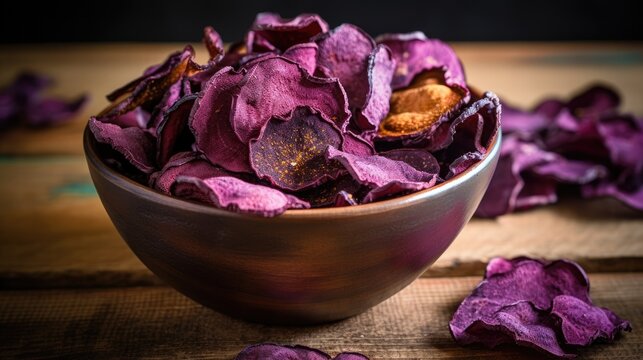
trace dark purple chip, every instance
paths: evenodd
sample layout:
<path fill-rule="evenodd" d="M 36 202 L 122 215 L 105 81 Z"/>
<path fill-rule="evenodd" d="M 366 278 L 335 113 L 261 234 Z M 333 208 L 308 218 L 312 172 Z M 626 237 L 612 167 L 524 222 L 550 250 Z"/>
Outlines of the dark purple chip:
<path fill-rule="evenodd" d="M 70 120 L 87 104 L 89 99 L 88 96 L 82 96 L 77 99 L 72 101 L 63 100 L 56 98 L 45 98 L 35 103 L 31 103 L 24 111 L 24 117 L 27 125 L 36 127 L 49 126 L 65 122 Z"/>
<path fill-rule="evenodd" d="M 308 203 L 299 199 L 294 196 L 285 194 L 275 189 L 260 185 L 248 183 L 235 177 L 221 176 L 204 179 L 186 176 L 177 177 L 171 190 L 172 194 L 179 197 L 203 202 L 219 208 L 235 212 L 270 217 L 279 215 L 288 209 L 302 209 L 311 207 Z"/>
<path fill-rule="evenodd" d="M 333 162 L 328 161 L 325 156 L 327 146 L 339 147 L 342 142 L 341 132 L 328 120 L 318 113 L 308 107 L 297 107 L 288 118 L 275 117 L 268 122 L 258 138 L 250 142 L 250 159 L 252 168 L 260 178 L 265 179 L 278 188 L 293 191 L 316 186 L 339 176 L 341 169 Z"/>
<path fill-rule="evenodd" d="M 150 174 L 155 170 L 154 161 L 154 139 L 149 133 L 142 129 L 137 127 L 122 128 L 116 125 L 99 121 L 92 117 L 89 121 L 89 128 L 97 141 L 110 146 L 115 151 L 119 153 L 132 165 L 145 174 Z"/>
<path fill-rule="evenodd" d="M 246 36 L 246 45 L 249 52 L 275 51 L 276 50 L 283 51 L 296 44 L 307 42 L 314 36 L 328 31 L 328 25 L 322 18 L 315 14 L 303 14 L 291 19 L 285 19 L 275 13 L 259 13 Z"/>
<path fill-rule="evenodd" d="M 385 34 L 376 38 L 377 43 L 385 45 L 391 49 L 393 56 L 397 63 L 395 74 L 392 81 L 392 86 L 394 90 L 406 87 L 410 84 L 417 75 L 424 71 L 437 70 L 443 72 L 446 85 L 453 86 L 457 86 L 464 90 L 467 86 L 464 71 L 459 59 L 451 47 L 439 40 L 435 39 L 427 39 L 423 33 L 418 32 L 403 34 Z"/>
<path fill-rule="evenodd" d="M 235 105 L 231 113 L 231 124 L 238 138 L 243 142 L 248 142 L 251 138 L 256 138 L 263 127 L 273 116 L 285 116 L 298 106 L 310 106 L 332 121 L 341 129 L 345 128 L 350 114 L 345 94 L 337 79 L 326 79 L 313 76 L 295 62 L 279 56 L 269 56 L 255 62 L 250 66 L 246 66 L 247 72 L 241 82 Z"/>
<path fill-rule="evenodd" d="M 111 118 L 131 111 L 137 107 L 159 99 L 164 96 L 167 90 L 174 84 L 181 81 L 184 75 L 186 75 L 191 64 L 193 64 L 194 51 L 192 47 L 188 45 L 182 51 L 171 54 L 165 62 L 158 66 L 148 69 L 145 74 L 106 96 L 112 103 L 97 116 L 100 117 Z"/>
<path fill-rule="evenodd" d="M 318 186 L 308 189 L 300 191 L 295 193 L 297 197 L 310 203 L 313 208 L 336 206 L 338 201 L 341 203 L 348 201 L 345 194 L 349 195 L 354 201 L 358 201 L 353 194 L 355 194 L 359 191 L 361 186 L 349 175 L 343 175 L 336 179 L 328 181 Z M 339 197 L 343 197 L 345 199 L 339 199 Z"/>
<path fill-rule="evenodd" d="M 208 26 L 204 28 L 203 42 L 208 52 L 210 57 L 209 62 L 218 62 L 223 58 L 224 54 L 224 48 L 222 38 L 214 28 Z"/>
<path fill-rule="evenodd" d="M 360 107 L 360 113 L 357 117 L 357 125 L 364 130 L 377 130 L 381 121 L 389 113 L 390 105 L 389 103 L 392 91 L 390 83 L 395 69 L 395 62 L 392 58 L 390 50 L 386 46 L 378 45 L 369 56 L 366 76 L 368 83 L 368 91 L 364 100 Z"/>
<path fill-rule="evenodd" d="M 368 77 L 369 59 L 375 48 L 375 44 L 372 38 L 361 29 L 351 24 L 344 24 L 314 39 L 319 46 L 317 64 L 327 76 L 337 77 L 346 92 L 349 104 L 352 109 L 363 106 L 369 94 L 369 81 Z M 391 56 L 387 50 L 384 55 Z M 378 64 L 385 60 L 380 58 Z"/>
<path fill-rule="evenodd" d="M 198 95 L 195 94 L 184 97 L 178 101 L 170 108 L 166 111 L 164 116 L 157 128 L 157 161 L 159 166 L 163 166 L 176 151 L 175 150 L 181 139 L 190 138 L 187 129 L 188 118 Z"/>

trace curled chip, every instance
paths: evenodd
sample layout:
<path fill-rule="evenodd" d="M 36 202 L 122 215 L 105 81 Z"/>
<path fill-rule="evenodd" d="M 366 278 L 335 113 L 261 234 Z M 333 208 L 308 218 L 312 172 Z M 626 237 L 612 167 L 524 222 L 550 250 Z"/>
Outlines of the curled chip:
<path fill-rule="evenodd" d="M 357 119 L 357 123 L 363 130 L 376 130 L 381 122 L 389 112 L 390 108 L 389 102 L 391 97 L 391 81 L 395 67 L 395 63 L 391 56 L 390 50 L 386 46 L 378 45 L 369 56 L 366 76 L 368 83 L 368 91 L 362 105 L 360 105 L 360 113 Z"/>
<path fill-rule="evenodd" d="M 199 154 L 192 152 L 183 152 L 174 154 L 161 170 L 151 175 L 149 181 L 149 186 L 165 194 L 170 195 L 170 191 L 175 182 L 178 177 L 183 176 L 195 177 L 201 179 L 223 176 L 231 176 L 231 173 L 219 167 L 215 166 L 210 163 Z"/>
<path fill-rule="evenodd" d="M 296 44 L 302 43 L 306 42 L 317 34 L 328 32 L 328 25 L 322 18 L 315 14 L 303 14 L 291 19 L 285 19 L 274 13 L 259 13 L 246 36 L 246 45 L 249 52 L 254 52 L 273 51 L 278 50 L 283 51 Z"/>
<path fill-rule="evenodd" d="M 295 191 L 319 185 L 330 179 L 338 178 L 341 168 L 326 159 L 325 155 L 327 146 L 339 147 L 343 141 L 340 131 L 328 120 L 324 118 L 309 107 L 297 107 L 288 118 L 275 117 L 268 122 L 258 138 L 250 142 L 250 156 L 251 166 L 258 176 L 267 180 L 272 184 L 281 189 Z"/>
<path fill-rule="evenodd" d="M 319 350 L 300 345 L 280 345 L 267 343 L 252 345 L 247 347 L 235 357 L 235 360 L 260 360 L 258 359 L 269 360 L 273 359 L 286 360 L 369 360 L 366 356 L 357 353 L 345 352 L 339 354 L 333 358 L 326 353 Z"/>
<path fill-rule="evenodd" d="M 172 194 L 179 197 L 204 202 L 219 208 L 241 213 L 245 213 L 269 217 L 278 215 L 289 209 L 301 209 L 311 207 L 308 203 L 299 199 L 294 196 L 285 194 L 277 190 L 264 186 L 249 183 L 234 177 L 224 176 L 201 179 L 197 177 L 185 176 L 178 176 L 171 190 Z"/>
<path fill-rule="evenodd" d="M 331 160 L 335 160 L 342 165 L 355 180 L 361 184 L 373 188 L 378 188 L 392 183 L 407 184 L 405 185 L 416 190 L 425 189 L 434 185 L 436 174 L 431 174 L 416 170 L 410 165 L 404 162 L 389 159 L 379 155 L 361 156 L 349 154 L 330 146 L 326 153 L 326 157 Z"/>
<path fill-rule="evenodd" d="M 407 87 L 417 75 L 425 71 L 437 70 L 443 73 L 445 85 L 458 87 L 462 90 L 466 90 L 467 86 L 463 67 L 459 59 L 451 47 L 439 40 L 435 39 L 428 39 L 422 32 L 415 32 L 406 34 L 389 34 L 381 35 L 376 39 L 377 43 L 386 45 L 391 50 L 397 65 L 392 82 L 393 89 L 399 89 Z"/>
<path fill-rule="evenodd" d="M 578 264 L 565 260 L 546 262 L 523 257 L 509 260 L 500 258 L 492 259 L 489 263 L 483 280 L 459 306 L 449 324 L 451 332 L 456 341 L 462 344 L 480 344 L 491 347 L 506 343 L 514 343 L 518 345 L 531 347 L 549 354 L 561 357 L 573 357 L 573 346 L 587 346 L 597 339 L 611 341 L 619 331 L 630 331 L 630 325 L 610 311 L 593 305 L 589 297 L 589 281 L 586 273 Z"/>
<path fill-rule="evenodd" d="M 209 54 L 210 62 L 217 62 L 221 60 L 224 55 L 224 51 L 223 42 L 221 36 L 212 27 L 208 26 L 204 28 L 203 42 Z"/>
<path fill-rule="evenodd" d="M 360 136 L 350 131 L 344 133 L 344 141 L 342 146 L 342 150 L 350 154 L 363 156 L 366 155 L 373 155 L 375 152 L 372 143 Z"/>
<path fill-rule="evenodd" d="M 440 125 L 448 121 L 453 115 L 469 98 L 468 94 L 457 88 L 443 84 L 429 73 L 418 77 L 410 87 L 392 92 L 390 111 L 388 115 L 379 125 L 378 134 L 379 138 L 412 138 L 423 137 L 434 132 Z"/>
<path fill-rule="evenodd" d="M 401 161 L 406 163 L 419 171 L 431 174 L 439 174 L 440 170 L 440 165 L 434 156 L 426 150 L 422 149 L 416 149 L 409 148 L 405 149 L 397 149 L 379 153 L 382 156 L 392 160 Z"/>
<path fill-rule="evenodd" d="M 154 141 L 152 136 L 144 130 L 137 127 L 122 128 L 116 125 L 99 121 L 92 117 L 89 121 L 89 128 L 97 141 L 107 145 L 120 154 L 132 165 L 137 169 L 146 174 L 154 172 L 155 165 L 154 158 Z"/>
<path fill-rule="evenodd" d="M 330 119 L 342 130 L 346 127 L 350 115 L 343 90 L 337 79 L 319 78 L 311 75 L 295 62 L 279 56 L 268 56 L 243 67 L 248 70 L 243 79 L 230 115 L 232 126 L 238 138 L 245 142 L 258 136 L 261 129 L 273 116 L 285 116 L 298 106 L 309 106 L 320 112 L 324 117 Z"/>
<path fill-rule="evenodd" d="M 171 156 L 182 146 L 182 150 L 186 150 L 193 141 L 191 133 L 187 132 L 187 126 L 189 115 L 195 102 L 197 95 L 189 95 L 175 102 L 167 111 L 157 128 L 157 161 L 160 166 L 165 165 Z"/>
<path fill-rule="evenodd" d="M 190 66 L 193 62 L 194 51 L 192 47 L 188 45 L 182 51 L 171 54 L 163 64 L 151 68 L 143 75 L 111 93 L 107 97 L 112 103 L 99 114 L 98 117 L 111 117 L 120 115 L 131 111 L 137 107 L 162 98 L 170 87 L 181 80 L 188 72 Z"/>

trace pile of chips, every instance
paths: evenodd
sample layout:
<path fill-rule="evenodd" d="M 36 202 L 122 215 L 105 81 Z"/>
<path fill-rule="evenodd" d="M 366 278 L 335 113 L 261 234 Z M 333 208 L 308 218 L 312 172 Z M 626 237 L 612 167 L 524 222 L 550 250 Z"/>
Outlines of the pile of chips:
<path fill-rule="evenodd" d="M 111 104 L 97 116 L 90 119 L 89 128 L 100 146 L 101 156 L 118 171 L 165 194 L 208 204 L 233 211 L 274 217 L 288 209 L 358 205 L 385 199 L 432 187 L 457 175 L 481 159 L 491 146 L 499 127 L 500 106 L 498 98 L 492 93 L 478 94 L 469 90 L 461 63 L 451 48 L 439 40 L 428 39 L 421 33 L 383 35 L 375 39 L 354 25 L 344 24 L 331 30 L 323 19 L 313 14 L 303 14 L 292 19 L 284 19 L 274 13 L 258 14 L 243 42 L 232 44 L 225 53 L 220 36 L 211 27 L 205 28 L 203 40 L 211 58 L 205 66 L 195 63 L 191 46 L 169 56 L 164 63 L 148 68 L 143 75 L 108 95 Z"/>
<path fill-rule="evenodd" d="M 584 270 L 575 262 L 564 260 L 548 262 L 522 257 L 509 260 L 501 258 L 492 259 L 487 266 L 484 279 L 460 305 L 449 324 L 454 339 L 461 344 L 478 344 L 493 347 L 503 344 L 514 344 L 530 347 L 558 357 L 572 357 L 578 348 L 588 346 L 597 341 L 612 342 L 621 331 L 631 331 L 631 325 L 608 309 L 594 305 L 589 296 L 589 280 Z"/>
<path fill-rule="evenodd" d="M 557 202 L 560 193 L 577 194 L 584 198 L 608 196 L 615 198 L 634 209 L 643 210 L 643 118 L 619 111 L 620 97 L 616 91 L 603 85 L 593 85 L 567 100 L 547 99 L 528 112 L 503 104 L 503 140 L 500 159 L 490 185 L 476 213 L 479 217 L 493 217 L 516 211 Z"/>

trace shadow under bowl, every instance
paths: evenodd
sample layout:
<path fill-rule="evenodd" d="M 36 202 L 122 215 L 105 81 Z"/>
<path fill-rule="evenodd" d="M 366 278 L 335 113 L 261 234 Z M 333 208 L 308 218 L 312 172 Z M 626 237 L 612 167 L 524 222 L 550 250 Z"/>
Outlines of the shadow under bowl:
<path fill-rule="evenodd" d="M 267 218 L 235 213 L 166 196 L 131 180 L 112 169 L 100 159 L 92 134 L 86 129 L 84 135 L 84 150 L 92 179 L 102 202 L 117 230 L 132 250 L 149 269 L 168 284 L 190 298 L 217 311 L 249 321 L 276 324 L 313 324 L 343 319 L 360 313 L 394 295 L 418 277 L 445 251 L 474 213 L 492 177 L 499 156 L 500 134 L 494 141 L 490 150 L 482 160 L 461 174 L 435 187 L 392 199 L 353 207 L 289 210 L 277 217 Z"/>

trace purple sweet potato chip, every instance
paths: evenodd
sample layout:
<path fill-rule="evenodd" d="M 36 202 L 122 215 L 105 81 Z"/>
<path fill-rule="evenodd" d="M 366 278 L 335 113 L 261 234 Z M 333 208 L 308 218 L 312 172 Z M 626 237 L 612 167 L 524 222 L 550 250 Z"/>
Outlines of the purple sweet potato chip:
<path fill-rule="evenodd" d="M 303 14 L 291 19 L 285 19 L 274 13 L 259 13 L 246 36 L 246 45 L 249 52 L 257 52 L 278 50 L 283 51 L 296 44 L 307 42 L 314 36 L 328 31 L 328 25 L 322 18 L 315 14 Z"/>
<path fill-rule="evenodd" d="M 231 112 L 234 96 L 238 90 L 238 86 L 244 76 L 244 71 L 236 72 L 229 66 L 218 71 L 205 85 L 195 102 L 189 121 L 190 128 L 195 137 L 196 148 L 206 156 L 210 162 L 231 171 L 242 172 L 251 172 L 248 154 L 248 146 L 239 140 L 235 134 L 231 122 Z"/>
<path fill-rule="evenodd" d="M 297 197 L 310 203 L 313 208 L 333 206 L 337 206 L 338 201 L 342 204 L 347 201 L 350 202 L 349 198 L 356 202 L 357 200 L 354 195 L 358 192 L 361 186 L 351 176 L 346 174 L 336 179 L 328 181 L 318 186 L 300 191 L 294 193 Z"/>
<path fill-rule="evenodd" d="M 210 57 L 209 62 L 218 62 L 223 58 L 224 54 L 224 48 L 222 38 L 214 28 L 208 26 L 203 29 L 203 42 L 208 52 Z"/>
<path fill-rule="evenodd" d="M 340 151 L 331 146 L 327 150 L 326 155 L 328 159 L 337 161 L 350 173 L 355 180 L 364 185 L 374 188 L 383 186 L 393 182 L 407 183 L 411 186 L 417 186 L 419 189 L 429 187 L 429 183 L 434 182 L 436 174 L 432 174 L 417 170 L 410 165 L 402 161 L 393 160 L 379 155 L 363 156 L 359 156 Z"/>
<path fill-rule="evenodd" d="M 89 128 L 96 140 L 100 143 L 107 144 L 115 151 L 121 154 L 132 165 L 145 174 L 151 174 L 154 170 L 154 141 L 152 136 L 144 130 L 137 127 L 122 128 L 116 125 L 99 121 L 92 117 L 89 122 Z"/>
<path fill-rule="evenodd" d="M 127 127 L 137 127 L 145 129 L 149 123 L 151 115 L 148 111 L 145 110 L 140 107 L 136 107 L 135 109 L 131 111 L 108 119 L 102 118 L 98 118 L 97 120 L 114 124 L 124 128 Z"/>
<path fill-rule="evenodd" d="M 221 176 L 231 176 L 231 173 L 210 163 L 199 154 L 192 152 L 181 152 L 173 155 L 161 170 L 151 176 L 149 182 L 150 186 L 165 194 L 170 195 L 170 191 L 175 182 L 178 177 L 183 176 L 195 177 L 200 179 L 204 179 Z"/>
<path fill-rule="evenodd" d="M 294 45 L 285 50 L 282 55 L 287 58 L 296 62 L 310 74 L 314 74 L 316 68 L 318 47 L 316 43 L 312 42 L 308 42 Z"/>
<path fill-rule="evenodd" d="M 395 67 L 395 63 L 388 48 L 379 44 L 369 56 L 366 72 L 366 76 L 368 83 L 368 91 L 362 105 L 360 105 L 360 113 L 357 117 L 357 125 L 364 130 L 376 130 L 380 124 L 381 120 L 385 118 L 391 108 L 389 103 L 392 91 L 390 85 Z"/>
<path fill-rule="evenodd" d="M 189 132 L 186 131 L 189 116 L 194 105 L 197 95 L 193 94 L 182 98 L 166 111 L 163 118 L 157 127 L 157 161 L 159 166 L 163 166 L 175 152 L 175 149 L 182 138 L 189 137 Z"/>
<path fill-rule="evenodd" d="M 219 208 L 235 212 L 252 214 L 267 217 L 277 216 L 288 209 L 302 209 L 311 207 L 308 203 L 293 196 L 285 194 L 275 189 L 261 185 L 252 184 L 231 176 L 222 176 L 204 179 L 187 176 L 178 176 L 171 190 L 173 195 L 183 198 L 195 200 L 207 203 Z"/>
<path fill-rule="evenodd" d="M 191 64 L 193 64 L 194 51 L 191 46 L 186 46 L 183 51 L 172 53 L 164 63 L 156 67 L 150 69 L 143 75 L 111 93 L 107 97 L 112 103 L 99 114 L 98 117 L 114 117 L 132 111 L 134 108 L 159 99 L 164 96 L 167 90 L 174 84 L 181 81 L 182 77 L 187 73 Z"/>
<path fill-rule="evenodd" d="M 428 151 L 424 149 L 402 148 L 379 153 L 379 155 L 392 160 L 403 161 L 419 171 L 432 174 L 438 174 L 440 171 L 440 165 L 434 156 Z"/>
<path fill-rule="evenodd" d="M 611 341 L 615 340 L 616 335 L 622 331 L 632 331 L 629 322 L 621 319 L 614 313 L 608 309 L 596 306 L 569 295 L 561 295 L 554 298 L 551 311 L 551 315 L 560 319 L 560 328 L 566 344 L 577 346 L 587 346 L 598 340 Z"/>
<path fill-rule="evenodd" d="M 444 178 L 447 180 L 463 172 L 482 159 L 484 155 L 476 150 L 472 152 L 468 152 L 458 157 L 450 163 L 448 167 L 448 171 Z"/>
<path fill-rule="evenodd" d="M 366 155 L 374 155 L 375 151 L 371 142 L 358 135 L 357 135 L 350 131 L 344 133 L 344 141 L 342 145 L 342 150 L 350 154 L 363 156 Z"/>
<path fill-rule="evenodd" d="M 368 76 L 369 58 L 375 48 L 375 43 L 369 35 L 359 28 L 351 24 L 344 24 L 314 39 L 319 46 L 317 64 L 327 76 L 338 78 L 346 93 L 351 108 L 362 107 L 368 97 L 369 89 Z M 391 57 L 387 50 L 387 56 Z M 380 58 L 379 62 L 384 61 Z"/>
<path fill-rule="evenodd" d="M 612 341 L 616 334 L 623 330 L 630 331 L 629 323 L 620 319 L 612 311 L 594 306 L 589 297 L 589 281 L 587 275 L 579 265 L 571 261 L 563 260 L 548 262 L 521 257 L 509 260 L 500 258 L 492 259 L 489 263 L 483 280 L 460 305 L 454 314 L 449 326 L 454 339 L 461 344 L 480 344 L 492 347 L 506 343 L 514 343 L 518 345 L 531 347 L 558 357 L 573 357 L 573 346 L 587 346 L 597 339 Z"/>
<path fill-rule="evenodd" d="M 368 360 L 368 358 L 362 354 L 351 352 L 343 352 L 331 359 L 331 356 L 319 350 L 300 345 L 280 345 L 269 343 L 263 343 L 246 347 L 242 352 L 238 354 L 235 360 Z"/>
<path fill-rule="evenodd" d="M 579 116 L 593 115 L 611 112 L 620 106 L 620 97 L 614 89 L 603 85 L 594 85 L 575 96 L 567 103 L 567 107 L 575 116 Z"/>
<path fill-rule="evenodd" d="M 11 84 L 0 90 L 0 129 L 4 128 L 22 121 L 25 125 L 35 127 L 44 127 L 63 123 L 72 119 L 88 102 L 88 95 L 83 95 L 71 101 L 53 97 L 44 97 L 42 93 L 47 88 L 53 85 L 53 80 L 43 75 L 32 73 L 22 73 L 17 76 Z"/>
<path fill-rule="evenodd" d="M 609 196 L 614 198 L 620 201 L 634 209 L 643 210 L 643 185 L 641 184 L 643 177 L 640 172 L 639 175 L 635 174 L 636 181 L 629 181 L 629 183 L 635 183 L 631 186 L 624 186 L 618 183 L 623 179 L 617 179 L 613 181 L 606 180 L 600 181 L 595 184 L 586 184 L 581 189 L 583 198 L 591 198 Z M 624 185 L 628 185 L 626 181 Z"/>
<path fill-rule="evenodd" d="M 609 154 L 612 164 L 639 171 L 643 170 L 643 119 L 632 117 L 634 116 L 622 115 L 620 116 L 607 116 L 601 119 L 597 124 L 597 129 Z"/>
<path fill-rule="evenodd" d="M 467 88 L 464 71 L 459 59 L 451 47 L 439 40 L 435 39 L 427 39 L 423 33 L 418 32 L 403 34 L 385 34 L 376 38 L 377 43 L 385 45 L 391 49 L 393 56 L 397 63 L 395 74 L 391 83 L 394 90 L 406 87 L 410 84 L 417 75 L 424 71 L 437 70 L 443 72 L 446 85 L 460 87 L 462 90 Z"/>
<path fill-rule="evenodd" d="M 56 98 L 46 98 L 34 103 L 31 103 L 24 111 L 24 117 L 27 125 L 36 127 L 47 126 L 64 122 L 73 118 L 87 103 L 89 98 L 86 96 L 82 96 L 72 101 L 72 102 Z"/>
<path fill-rule="evenodd" d="M 311 75 L 295 62 L 279 56 L 275 57 L 269 56 L 246 66 L 247 73 L 244 77 L 236 99 L 236 103 L 231 112 L 231 122 L 236 134 L 241 141 L 246 142 L 258 136 L 261 129 L 273 116 L 285 116 L 298 106 L 309 106 L 320 112 L 324 117 L 330 119 L 341 129 L 345 128 L 350 114 L 346 101 L 346 96 L 338 80 L 334 79 L 319 78 Z"/>
<path fill-rule="evenodd" d="M 339 176 L 341 169 L 338 165 L 326 159 L 325 155 L 327 146 L 339 147 L 342 142 L 341 132 L 328 120 L 318 113 L 308 107 L 298 107 L 293 110 L 291 115 L 285 118 L 277 117 L 272 118 L 266 125 L 258 138 L 250 141 L 250 158 L 251 166 L 259 177 L 264 179 L 280 189 L 295 191 L 314 186 Z"/>

